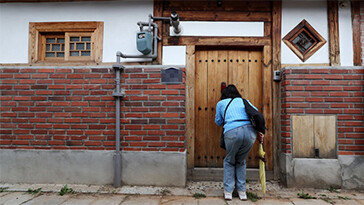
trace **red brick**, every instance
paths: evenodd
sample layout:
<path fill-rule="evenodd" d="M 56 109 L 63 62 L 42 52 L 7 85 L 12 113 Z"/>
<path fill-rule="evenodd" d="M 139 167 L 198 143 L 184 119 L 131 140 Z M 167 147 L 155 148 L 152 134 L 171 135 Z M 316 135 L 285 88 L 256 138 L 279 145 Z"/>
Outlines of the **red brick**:
<path fill-rule="evenodd" d="M 179 117 L 179 113 L 162 113 L 161 116 L 163 118 L 175 118 Z"/>
<path fill-rule="evenodd" d="M 147 142 L 129 142 L 129 145 L 132 146 L 143 147 L 147 146 Z"/>
<path fill-rule="evenodd" d="M 148 146 L 153 147 L 164 147 L 166 143 L 164 142 L 149 142 Z"/>

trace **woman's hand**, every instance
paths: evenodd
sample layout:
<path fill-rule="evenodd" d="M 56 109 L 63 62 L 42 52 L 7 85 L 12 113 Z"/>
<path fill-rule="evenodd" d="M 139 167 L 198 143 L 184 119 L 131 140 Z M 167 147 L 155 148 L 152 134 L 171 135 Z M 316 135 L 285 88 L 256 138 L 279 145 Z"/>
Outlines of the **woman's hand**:
<path fill-rule="evenodd" d="M 264 140 L 264 134 L 260 132 L 258 132 L 258 134 L 257 138 L 260 144 L 263 144 Z"/>

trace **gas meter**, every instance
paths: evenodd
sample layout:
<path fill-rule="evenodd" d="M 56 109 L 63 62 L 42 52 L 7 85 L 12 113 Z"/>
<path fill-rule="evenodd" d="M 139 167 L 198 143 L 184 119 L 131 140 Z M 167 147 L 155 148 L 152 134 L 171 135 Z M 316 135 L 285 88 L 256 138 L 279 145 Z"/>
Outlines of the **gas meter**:
<path fill-rule="evenodd" d="M 142 31 L 137 33 L 137 40 L 136 38 L 137 47 L 138 51 L 139 51 L 145 55 L 148 55 L 152 50 L 153 37 L 152 32 L 146 31 Z"/>

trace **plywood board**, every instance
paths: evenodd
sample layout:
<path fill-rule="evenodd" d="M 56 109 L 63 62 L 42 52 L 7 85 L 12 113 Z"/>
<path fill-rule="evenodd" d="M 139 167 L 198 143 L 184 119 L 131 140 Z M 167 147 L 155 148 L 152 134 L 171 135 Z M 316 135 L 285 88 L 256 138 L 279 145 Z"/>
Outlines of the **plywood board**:
<path fill-rule="evenodd" d="M 315 149 L 319 149 L 319 157 L 322 158 L 336 158 L 336 117 L 334 116 L 314 116 L 313 118 L 314 124 L 313 128 L 314 138 L 314 145 Z"/>
<path fill-rule="evenodd" d="M 292 116 L 292 129 L 293 138 L 292 136 L 293 143 L 292 141 L 293 147 L 293 156 L 298 158 L 313 157 L 314 157 L 314 138 L 313 127 L 314 123 L 312 115 L 303 116 L 299 116 L 295 115 L 296 116 Z"/>

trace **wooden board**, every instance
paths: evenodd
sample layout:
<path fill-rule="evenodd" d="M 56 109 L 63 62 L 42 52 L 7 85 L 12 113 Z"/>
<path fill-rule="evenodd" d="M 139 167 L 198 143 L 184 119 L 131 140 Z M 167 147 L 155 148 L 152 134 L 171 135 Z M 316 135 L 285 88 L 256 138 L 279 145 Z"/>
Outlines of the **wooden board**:
<path fill-rule="evenodd" d="M 262 114 L 262 104 L 263 106 L 262 97 L 262 84 L 263 86 L 262 77 L 262 52 L 260 51 L 251 51 L 249 52 L 248 61 L 248 65 L 249 69 L 248 74 L 249 78 L 248 87 L 249 87 L 248 92 L 248 99 Z M 259 142 L 257 140 L 249 154 L 247 161 L 250 166 L 253 167 L 258 167 L 259 163 L 257 159 L 257 154 L 259 146 Z M 271 153 L 268 154 L 271 155 Z"/>
<path fill-rule="evenodd" d="M 186 127 L 187 149 L 187 167 L 189 168 L 193 168 L 194 166 L 194 161 L 195 133 L 195 62 L 195 46 L 187 46 L 186 49 L 186 60 L 187 64 L 186 69 Z"/>
<path fill-rule="evenodd" d="M 195 84 L 195 115 L 195 166 L 199 167 L 207 165 L 205 158 L 207 156 L 206 143 L 207 139 L 208 119 L 207 107 L 208 105 L 207 98 L 208 100 L 207 91 L 207 77 L 208 69 L 207 64 L 208 66 L 207 58 L 208 60 L 207 51 L 200 51 L 196 53 L 196 63 L 195 70 L 196 68 L 195 79 L 196 79 Z"/>
<path fill-rule="evenodd" d="M 262 112 L 263 106 L 263 79 L 262 51 L 234 50 L 204 50 L 200 51 L 196 51 L 196 67 L 195 110 L 196 114 L 195 117 L 196 125 L 195 130 L 196 136 L 194 150 L 195 167 L 222 167 L 223 158 L 225 155 L 225 151 L 219 147 L 221 127 L 216 126 L 214 121 L 216 112 L 215 107 L 221 96 L 221 82 L 225 82 L 228 84 L 235 84 L 242 96 L 246 98 Z M 247 160 L 248 167 L 258 167 L 258 161 L 256 157 L 258 148 L 258 141 L 249 154 Z M 203 90 L 207 90 L 207 110 L 204 106 L 206 103 L 206 94 Z M 207 75 L 199 73 L 207 70 Z M 205 58 L 207 55 L 207 63 Z"/>
<path fill-rule="evenodd" d="M 247 12 L 225 11 L 178 11 L 178 14 L 181 21 L 262 21 L 266 22 L 271 21 L 271 13 L 269 12 Z M 170 17 L 171 15 L 171 11 L 167 10 L 163 12 L 163 17 Z"/>
<path fill-rule="evenodd" d="M 306 116 L 292 116 L 292 135 L 293 144 L 292 142 L 293 148 L 293 157 L 302 158 L 309 157 L 313 157 L 315 153 L 314 152 L 314 135 L 312 131 L 313 125 L 313 117 L 312 115 L 308 115 Z"/>
<path fill-rule="evenodd" d="M 319 157 L 322 158 L 336 158 L 336 148 L 335 150 L 336 144 L 336 117 L 334 116 L 315 116 L 313 117 L 314 125 L 313 129 L 314 139 L 314 145 L 315 149 L 319 149 Z"/>
<path fill-rule="evenodd" d="M 209 0 L 199 1 L 193 0 L 183 1 L 179 0 L 173 1 L 164 1 L 164 10 L 173 11 L 230 11 L 247 11 L 251 12 L 255 11 L 260 12 L 267 11 L 271 11 L 271 1 L 241 1 L 231 0 L 227 1 L 223 0 L 221 6 L 218 5 L 216 0 Z"/>
<path fill-rule="evenodd" d="M 360 27 L 360 1 L 352 1 L 351 3 L 352 17 L 353 37 L 353 41 L 354 61 L 354 65 L 356 66 L 360 66 L 362 65 L 361 58 L 361 53 L 362 51 L 361 46 L 361 42 L 360 38 L 361 34 Z"/>
<path fill-rule="evenodd" d="M 227 63 L 222 60 L 227 58 L 227 52 L 223 50 L 217 50 L 215 51 L 208 51 L 208 79 L 207 83 L 208 87 L 208 106 L 207 110 L 208 114 L 208 124 L 206 149 L 208 150 L 207 160 L 207 167 L 222 167 L 222 160 L 225 155 L 224 149 L 219 148 L 221 133 L 223 129 L 215 124 L 216 105 L 220 99 L 221 95 L 221 82 L 227 82 Z"/>
<path fill-rule="evenodd" d="M 280 144 L 280 130 L 281 126 L 280 121 L 280 82 L 273 82 L 272 89 L 272 119 L 276 119 L 272 121 L 272 141 L 273 157 L 274 161 L 272 166 L 274 170 L 274 179 L 277 180 L 279 179 L 279 164 Z M 272 36 L 272 67 L 274 71 L 281 70 L 281 28 L 282 5 L 282 1 L 273 1 L 272 16 L 272 31 L 273 29 Z"/>

